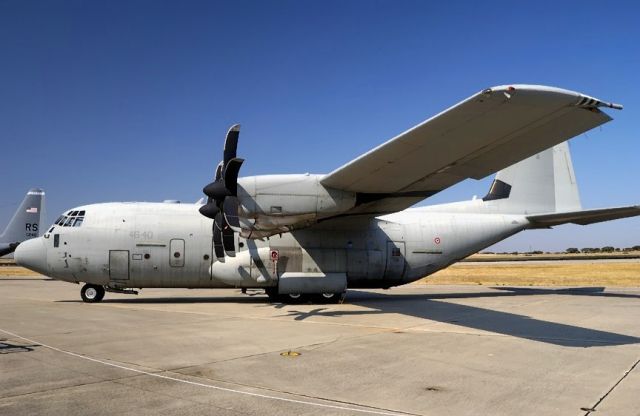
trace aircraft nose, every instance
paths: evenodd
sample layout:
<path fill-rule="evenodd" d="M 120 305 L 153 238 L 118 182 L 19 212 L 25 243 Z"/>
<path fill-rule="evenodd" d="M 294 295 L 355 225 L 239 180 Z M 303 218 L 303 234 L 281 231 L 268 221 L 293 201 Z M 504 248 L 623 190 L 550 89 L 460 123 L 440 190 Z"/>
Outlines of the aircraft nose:
<path fill-rule="evenodd" d="M 14 260 L 19 265 L 42 274 L 47 274 L 48 272 L 46 252 L 46 248 L 42 236 L 37 238 L 29 239 L 19 244 L 14 253 Z"/>

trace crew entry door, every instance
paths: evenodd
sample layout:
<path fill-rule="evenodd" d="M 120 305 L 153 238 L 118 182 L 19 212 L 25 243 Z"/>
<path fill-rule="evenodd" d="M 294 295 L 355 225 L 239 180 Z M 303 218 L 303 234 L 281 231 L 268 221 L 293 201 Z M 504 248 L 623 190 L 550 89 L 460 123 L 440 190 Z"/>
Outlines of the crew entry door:
<path fill-rule="evenodd" d="M 129 250 L 109 250 L 109 272 L 110 280 L 129 280 Z"/>
<path fill-rule="evenodd" d="M 384 276 L 385 279 L 400 279 L 404 273 L 405 265 L 405 242 L 387 241 L 386 266 Z"/>

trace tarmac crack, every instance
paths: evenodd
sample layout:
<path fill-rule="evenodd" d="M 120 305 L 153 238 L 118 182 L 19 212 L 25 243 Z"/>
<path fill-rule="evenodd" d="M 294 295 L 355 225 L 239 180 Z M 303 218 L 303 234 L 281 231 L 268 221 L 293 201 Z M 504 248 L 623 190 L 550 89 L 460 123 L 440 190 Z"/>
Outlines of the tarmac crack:
<path fill-rule="evenodd" d="M 583 407 L 580 409 L 587 412 L 583 416 L 588 416 L 592 413 L 596 411 L 597 406 L 601 404 L 614 390 L 617 386 L 621 384 L 624 379 L 640 364 L 640 358 L 621 376 L 605 394 L 601 397 L 599 399 L 593 406 L 589 408 Z"/>

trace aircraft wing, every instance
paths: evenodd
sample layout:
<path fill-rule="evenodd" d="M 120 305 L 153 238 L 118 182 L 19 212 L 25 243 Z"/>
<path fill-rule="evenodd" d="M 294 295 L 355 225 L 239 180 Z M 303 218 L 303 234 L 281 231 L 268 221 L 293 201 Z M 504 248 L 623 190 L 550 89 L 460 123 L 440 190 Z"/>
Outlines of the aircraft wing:
<path fill-rule="evenodd" d="M 640 204 L 634 206 L 630 206 L 610 208 L 586 210 L 581 211 L 558 213 L 535 215 L 528 216 L 527 218 L 533 226 L 530 228 L 546 228 L 567 223 L 572 223 L 581 225 L 585 225 L 612 220 L 636 216 L 640 215 Z"/>
<path fill-rule="evenodd" d="M 599 107 L 623 108 L 619 105 L 605 102 L 580 93 L 552 87 L 528 85 L 514 85 L 488 88 L 395 137 L 328 174 L 321 181 L 324 186 L 358 193 L 358 206 L 349 214 L 394 212 L 405 208 L 467 178 L 479 179 L 611 120 Z"/>

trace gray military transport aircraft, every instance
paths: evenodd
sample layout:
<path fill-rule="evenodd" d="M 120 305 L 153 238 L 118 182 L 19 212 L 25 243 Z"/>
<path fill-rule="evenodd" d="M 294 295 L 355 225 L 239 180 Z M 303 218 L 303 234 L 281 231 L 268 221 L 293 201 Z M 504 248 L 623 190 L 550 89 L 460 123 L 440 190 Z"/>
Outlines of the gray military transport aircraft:
<path fill-rule="evenodd" d="M 565 223 L 587 224 L 639 215 L 640 205 L 582 211 L 567 140 L 611 120 L 600 108 L 622 109 L 622 106 L 563 89 L 530 85 L 513 85 L 488 88 L 395 137 L 328 174 L 265 175 L 237 178 L 243 161 L 236 154 L 240 126 L 232 126 L 227 134 L 222 160 L 215 171 L 214 181 L 203 188 L 207 204 L 147 203 L 108 203 L 80 206 L 65 212 L 42 237 L 23 242 L 15 252 L 16 263 L 57 279 L 75 283 L 85 282 L 80 295 L 85 302 L 99 302 L 106 292 L 135 293 L 134 288 L 262 288 L 272 300 L 288 302 L 302 301 L 331 302 L 342 300 L 347 288 L 387 288 L 415 281 L 525 229 L 546 228 Z M 467 178 L 480 179 L 500 170 L 485 198 L 455 203 L 407 209 L 414 204 Z"/>
<path fill-rule="evenodd" d="M 39 236 L 39 227 L 43 220 L 43 216 L 45 192 L 42 189 L 34 188 L 29 190 L 0 237 L 0 257 L 7 256 L 14 252 L 18 245 L 25 240 Z"/>

